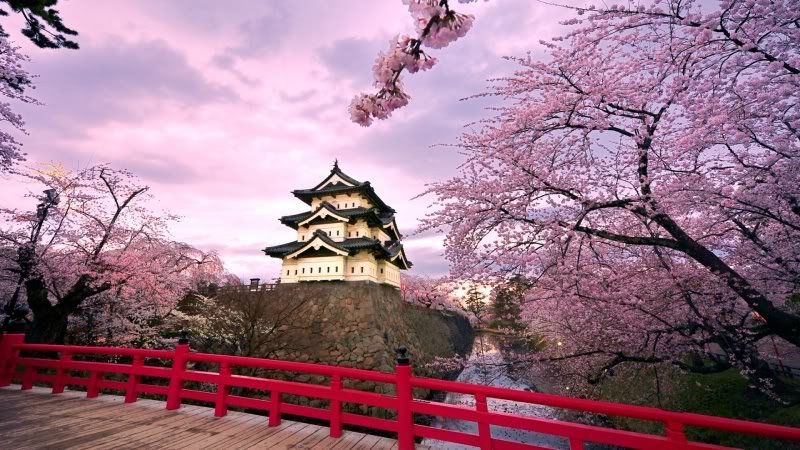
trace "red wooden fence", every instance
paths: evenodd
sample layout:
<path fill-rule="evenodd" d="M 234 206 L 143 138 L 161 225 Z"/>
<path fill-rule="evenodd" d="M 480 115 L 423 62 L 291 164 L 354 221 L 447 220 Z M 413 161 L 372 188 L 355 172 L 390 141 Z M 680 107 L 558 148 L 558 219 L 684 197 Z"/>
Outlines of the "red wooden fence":
<path fill-rule="evenodd" d="M 178 409 L 184 399 L 214 403 L 216 416 L 224 416 L 230 406 L 268 411 L 268 426 L 280 425 L 282 413 L 328 421 L 331 436 L 340 437 L 344 424 L 397 433 L 400 450 L 413 449 L 415 437 L 424 437 L 489 449 L 538 449 L 542 447 L 491 437 L 491 425 L 560 436 L 569 441 L 571 450 L 583 449 L 586 442 L 603 443 L 637 449 L 721 449 L 725 447 L 688 441 L 684 432 L 686 426 L 714 429 L 800 442 L 800 429 L 696 414 L 672 412 L 655 408 L 587 400 L 426 378 L 414 377 L 406 360 L 400 360 L 394 374 L 332 366 L 264 359 L 190 352 L 188 344 L 178 344 L 174 351 L 102 347 L 26 344 L 22 334 L 4 334 L 0 342 L 0 386 L 7 386 L 18 380 L 23 390 L 31 389 L 34 383 L 50 383 L 53 394 L 63 392 L 65 385 L 85 386 L 88 398 L 97 397 L 102 390 L 125 392 L 125 403 L 135 402 L 141 393 L 166 396 L 166 409 Z M 658 422 L 664 425 L 665 435 L 645 434 L 589 425 L 489 411 L 487 405 L 488 399 L 500 399 Z M 325 376 L 329 381 L 328 386 L 233 374 L 235 368 L 259 368 Z M 421 400 L 413 398 L 413 387 L 472 395 L 476 400 L 474 408 Z M 476 422 L 478 434 L 436 428 L 413 423 L 414 413 Z M 373 406 L 398 412 L 394 420 L 342 412 L 342 403 Z M 344 379 L 373 381 L 394 386 L 395 396 L 344 388 Z M 329 400 L 328 409 L 281 402 L 284 394 Z M 131 358 L 131 363 L 118 363 L 83 361 L 75 356 L 105 355 Z M 250 388 L 269 392 L 269 400 L 230 394 L 230 387 Z M 184 388 L 183 381 L 193 381 L 216 385 L 215 393 Z M 204 362 L 217 367 L 216 373 L 189 369 L 189 362 Z M 24 351 L 58 353 L 58 359 L 25 356 Z M 168 386 L 143 383 L 140 377 L 155 377 L 168 380 Z M 126 381 L 105 379 L 104 374 L 127 374 Z M 148 360 L 169 361 L 170 367 L 147 365 Z M 88 373 L 88 377 L 76 376 L 72 371 Z"/>

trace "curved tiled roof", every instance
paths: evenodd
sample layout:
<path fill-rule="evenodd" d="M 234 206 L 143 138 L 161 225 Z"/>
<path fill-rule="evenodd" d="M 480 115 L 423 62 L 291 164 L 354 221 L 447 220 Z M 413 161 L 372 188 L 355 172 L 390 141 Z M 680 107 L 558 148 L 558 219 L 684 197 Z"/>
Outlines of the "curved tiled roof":
<path fill-rule="evenodd" d="M 316 230 L 313 234 L 311 239 L 304 241 L 295 241 L 269 247 L 263 249 L 266 255 L 278 258 L 282 258 L 301 249 L 317 238 L 323 240 L 326 244 L 351 254 L 359 250 L 373 249 L 377 252 L 376 257 L 383 258 L 392 258 L 402 251 L 402 245 L 397 241 L 389 241 L 386 245 L 382 244 L 379 240 L 366 237 L 352 238 L 341 241 L 334 241 L 325 233 L 321 230 Z"/>
<path fill-rule="evenodd" d="M 365 208 L 361 207 L 357 208 L 342 209 L 338 209 L 328 202 L 322 202 L 316 210 L 282 217 L 279 219 L 281 223 L 297 230 L 299 223 L 307 219 L 315 214 L 324 207 L 337 215 L 349 218 L 351 220 L 362 217 L 367 217 L 371 225 L 386 224 L 387 216 L 390 223 L 393 218 L 393 213 L 389 213 L 385 212 L 381 214 L 377 208 Z"/>
<path fill-rule="evenodd" d="M 346 193 L 357 192 L 364 195 L 368 198 L 383 212 L 390 212 L 394 214 L 395 210 L 382 201 L 376 194 L 369 181 L 361 182 L 349 176 L 340 170 L 337 160 L 328 176 L 321 182 L 313 188 L 296 190 L 292 191 L 293 195 L 308 204 L 311 204 L 313 198 L 323 195 L 332 195 Z M 347 183 L 338 182 L 328 186 L 325 186 L 334 175 Z M 351 184 L 351 186 L 345 183 Z"/>
<path fill-rule="evenodd" d="M 343 184 L 330 186 L 320 189 L 304 189 L 291 191 L 294 196 L 310 205 L 314 197 L 318 197 L 324 195 L 332 195 L 356 192 L 362 194 L 372 202 L 382 211 L 391 212 L 395 212 L 395 210 L 386 204 L 376 193 L 368 181 L 356 186 L 348 186 Z"/>
<path fill-rule="evenodd" d="M 364 184 L 347 175 L 341 171 L 338 165 L 338 159 L 334 164 L 333 168 L 330 173 L 325 179 L 312 189 L 317 190 L 326 183 L 329 179 L 335 175 L 347 182 L 355 186 L 360 186 Z"/>

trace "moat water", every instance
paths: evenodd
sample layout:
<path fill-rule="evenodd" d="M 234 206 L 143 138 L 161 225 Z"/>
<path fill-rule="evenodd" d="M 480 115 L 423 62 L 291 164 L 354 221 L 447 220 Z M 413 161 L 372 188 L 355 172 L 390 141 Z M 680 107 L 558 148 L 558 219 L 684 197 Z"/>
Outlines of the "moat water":
<path fill-rule="evenodd" d="M 498 337 L 483 334 L 476 337 L 466 366 L 456 381 L 519 390 L 540 390 L 533 384 L 516 379 L 508 373 L 506 361 L 499 349 Z M 555 436 L 501 427 L 492 425 L 491 430 L 492 437 L 517 442 L 533 444 L 552 449 L 569 449 L 569 444 L 566 439 Z M 489 399 L 488 406 L 491 411 L 495 411 L 522 415 L 530 417 L 556 418 L 556 411 L 550 407 L 497 399 Z M 438 418 L 433 425 L 440 428 L 477 434 L 477 423 L 451 419 Z M 470 395 L 455 393 L 448 393 L 445 399 L 445 403 L 475 408 L 475 398 Z M 421 443 L 435 449 L 473 449 L 473 447 L 427 439 Z"/>

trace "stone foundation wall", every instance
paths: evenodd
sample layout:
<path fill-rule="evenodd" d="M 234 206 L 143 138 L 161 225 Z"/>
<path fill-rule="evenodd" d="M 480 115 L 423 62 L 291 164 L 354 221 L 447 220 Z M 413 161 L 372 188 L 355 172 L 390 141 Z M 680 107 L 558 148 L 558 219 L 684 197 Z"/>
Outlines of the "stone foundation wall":
<path fill-rule="evenodd" d="M 276 352 L 275 357 L 288 360 L 326 364 L 393 373 L 395 364 L 395 347 L 406 346 L 416 375 L 426 376 L 424 365 L 437 356 L 446 357 L 468 353 L 472 344 L 472 330 L 467 319 L 459 314 L 413 306 L 402 301 L 399 290 L 393 287 L 369 282 L 314 282 L 280 285 L 265 298 L 274 308 L 285 311 L 289 305 L 293 311 L 291 318 L 279 328 L 275 338 L 283 348 Z M 355 382 L 346 379 L 346 387 L 390 394 L 394 388 L 369 382 Z M 287 375 L 289 379 L 320 384 L 326 381 L 320 377 Z M 301 402 L 323 407 L 325 402 Z M 366 414 L 374 412 L 362 409 Z"/>
<path fill-rule="evenodd" d="M 276 339 L 286 341 L 287 350 L 278 352 L 278 357 L 294 360 L 361 368 L 393 373 L 395 357 L 394 349 L 400 346 L 408 347 L 413 366 L 422 366 L 436 356 L 446 357 L 468 352 L 471 345 L 472 331 L 466 318 L 454 313 L 417 307 L 403 302 L 397 289 L 369 282 L 315 282 L 280 285 L 266 297 L 267 301 L 284 310 L 287 304 L 297 305 L 295 312 Z"/>

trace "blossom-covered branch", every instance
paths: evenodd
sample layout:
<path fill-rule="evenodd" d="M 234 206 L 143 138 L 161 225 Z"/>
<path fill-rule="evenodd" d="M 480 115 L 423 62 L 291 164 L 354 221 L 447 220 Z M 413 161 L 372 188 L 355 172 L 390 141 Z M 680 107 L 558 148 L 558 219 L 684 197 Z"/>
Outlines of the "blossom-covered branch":
<path fill-rule="evenodd" d="M 28 57 L 20 52 L 20 48 L 14 45 L 4 37 L 0 36 L 0 94 L 7 99 L 24 103 L 37 104 L 36 100 L 26 94 L 26 89 L 31 87 L 33 77 L 23 68 L 22 64 L 29 61 Z M 0 173 L 6 172 L 14 163 L 24 160 L 20 142 L 9 132 L 0 130 Z M 9 102 L 0 100 L 0 122 L 7 122 L 16 132 L 25 133 L 24 122 L 21 115 L 13 111 Z"/>
<path fill-rule="evenodd" d="M 427 70 L 434 66 L 438 60 L 423 51 L 422 46 L 438 49 L 442 48 L 466 34 L 472 26 L 474 16 L 457 13 L 449 7 L 448 0 L 403 0 L 416 23 L 417 35 L 414 39 L 406 35 L 401 35 L 391 41 L 389 49 L 386 53 L 380 52 L 373 67 L 374 83 L 379 92 L 372 94 L 359 94 L 351 102 L 349 110 L 352 121 L 363 126 L 369 126 L 376 119 L 385 119 L 391 116 L 392 111 L 407 105 L 410 97 L 404 90 L 401 75 L 404 70 L 410 73 Z M 459 0 L 465 3 L 473 0 Z"/>

